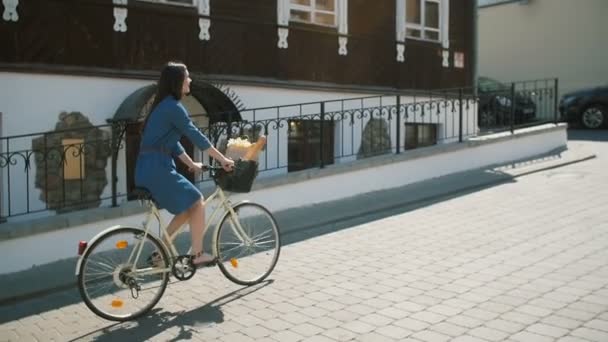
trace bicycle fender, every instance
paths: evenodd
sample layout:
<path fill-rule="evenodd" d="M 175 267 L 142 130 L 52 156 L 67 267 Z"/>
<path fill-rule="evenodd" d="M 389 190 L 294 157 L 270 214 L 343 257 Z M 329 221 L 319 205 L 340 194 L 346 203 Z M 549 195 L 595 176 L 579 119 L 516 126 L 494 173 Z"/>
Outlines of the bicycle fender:
<path fill-rule="evenodd" d="M 102 231 L 96 235 L 90 240 L 87 242 L 87 246 L 83 253 L 82 254 L 78 259 L 76 266 L 75 275 L 78 276 L 79 274 L 81 265 L 83 258 L 86 254 L 89 249 L 98 239 L 107 233 L 116 230 L 120 228 L 125 228 L 125 226 L 117 225 L 110 227 Z"/>

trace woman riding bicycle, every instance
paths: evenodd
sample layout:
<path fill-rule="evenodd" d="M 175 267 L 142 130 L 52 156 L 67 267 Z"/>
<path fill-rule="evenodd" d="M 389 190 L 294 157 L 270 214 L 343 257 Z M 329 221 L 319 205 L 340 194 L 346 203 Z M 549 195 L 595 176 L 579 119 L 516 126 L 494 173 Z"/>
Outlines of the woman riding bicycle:
<path fill-rule="evenodd" d="M 158 205 L 175 215 L 166 230 L 170 236 L 188 220 L 190 225 L 193 260 L 194 266 L 201 266 L 214 262 L 214 257 L 203 252 L 203 241 L 205 222 L 205 202 L 201 192 L 186 178 L 177 172 L 175 163 L 172 157 L 176 156 L 182 162 L 186 164 L 191 172 L 201 172 L 204 164 L 192 160 L 179 142 L 182 135 L 188 137 L 191 142 L 219 162 L 226 171 L 232 171 L 234 162 L 217 150 L 192 122 L 187 111 L 180 101 L 185 96 L 189 94 L 191 80 L 186 66 L 182 63 L 170 62 L 163 67 L 158 84 L 157 93 L 148 116 L 144 123 L 140 150 L 135 169 L 135 186 L 147 188 Z"/>

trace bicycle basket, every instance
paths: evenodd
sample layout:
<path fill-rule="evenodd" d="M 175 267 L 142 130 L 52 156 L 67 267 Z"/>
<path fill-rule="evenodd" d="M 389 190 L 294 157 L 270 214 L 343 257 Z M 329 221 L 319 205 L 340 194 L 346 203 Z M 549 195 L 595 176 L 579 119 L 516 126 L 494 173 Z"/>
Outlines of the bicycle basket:
<path fill-rule="evenodd" d="M 243 160 L 241 159 L 235 162 L 233 172 L 227 172 L 222 169 L 216 171 L 215 176 L 216 183 L 225 191 L 246 193 L 250 191 L 254 180 L 258 173 L 258 162 L 251 160 Z"/>

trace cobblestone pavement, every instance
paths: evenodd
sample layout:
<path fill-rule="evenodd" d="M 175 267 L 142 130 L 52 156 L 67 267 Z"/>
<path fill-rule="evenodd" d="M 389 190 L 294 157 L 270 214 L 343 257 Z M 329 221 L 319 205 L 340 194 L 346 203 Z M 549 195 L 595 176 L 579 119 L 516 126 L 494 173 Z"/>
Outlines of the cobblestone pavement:
<path fill-rule="evenodd" d="M 206 269 L 187 282 L 173 283 L 150 315 L 135 322 L 117 324 L 99 319 L 69 292 L 63 294 L 66 304 L 49 297 L 19 304 L 0 312 L 0 340 L 49 341 L 94 340 L 98 341 L 183 340 L 208 341 L 487 341 L 608 341 L 608 175 L 608 131 L 593 135 L 597 141 L 571 141 L 569 146 L 593 149 L 598 158 L 583 162 L 527 175 L 476 192 L 437 202 L 421 208 L 285 246 L 278 265 L 269 282 L 250 288 L 242 288 L 227 281 L 217 269 Z M 36 310 L 36 304 L 49 308 Z"/>

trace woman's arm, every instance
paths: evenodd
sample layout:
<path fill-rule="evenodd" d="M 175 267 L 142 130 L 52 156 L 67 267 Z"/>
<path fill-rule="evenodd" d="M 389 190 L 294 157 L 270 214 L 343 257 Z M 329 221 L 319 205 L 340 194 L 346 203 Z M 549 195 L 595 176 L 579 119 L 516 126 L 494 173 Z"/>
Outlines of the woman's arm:
<path fill-rule="evenodd" d="M 230 171 L 234 165 L 234 161 L 226 157 L 214 147 L 210 147 L 210 148 L 206 150 L 210 156 L 217 160 L 226 171 Z M 203 164 L 198 162 L 194 162 L 189 156 L 188 154 L 184 152 L 178 156 L 179 160 L 185 164 L 186 164 L 190 171 L 194 172 L 195 171 L 203 171 Z"/>
<path fill-rule="evenodd" d="M 189 169 L 193 169 L 197 167 L 196 166 L 192 159 L 190 158 L 188 154 L 184 152 L 178 156 L 179 160 L 185 164 Z"/>

